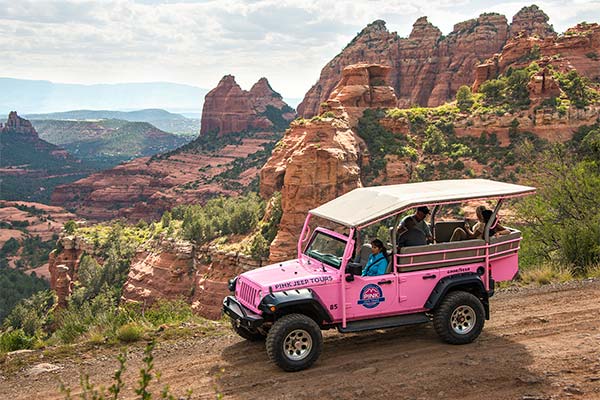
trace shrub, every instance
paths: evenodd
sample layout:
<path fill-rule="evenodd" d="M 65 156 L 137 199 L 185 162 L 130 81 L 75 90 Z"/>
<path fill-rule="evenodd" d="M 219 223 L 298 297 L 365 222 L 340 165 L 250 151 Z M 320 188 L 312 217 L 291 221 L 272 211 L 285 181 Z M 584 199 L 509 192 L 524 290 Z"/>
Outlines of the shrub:
<path fill-rule="evenodd" d="M 573 105 L 578 108 L 583 108 L 591 103 L 591 101 L 598 97 L 597 93 L 589 87 L 589 81 L 585 78 L 579 75 L 576 70 L 572 70 L 565 74 L 559 73 L 555 74 L 561 88 L 567 95 Z"/>
<path fill-rule="evenodd" d="M 18 303 L 4 321 L 4 328 L 21 329 L 29 336 L 43 336 L 43 332 L 49 329 L 53 322 L 52 313 L 55 303 L 55 294 L 50 290 L 44 290 L 36 293 Z"/>
<path fill-rule="evenodd" d="M 253 259 L 257 260 L 268 257 L 269 253 L 269 242 L 258 232 L 253 238 L 250 245 L 250 254 Z"/>
<path fill-rule="evenodd" d="M 259 220 L 264 216 L 264 203 L 255 193 L 251 193 L 245 196 L 240 196 L 236 198 L 226 198 L 222 197 L 210 200 L 203 206 L 187 206 L 184 214 L 182 227 L 184 238 L 195 242 L 199 244 L 206 243 L 217 237 L 229 234 L 247 234 L 257 227 Z"/>
<path fill-rule="evenodd" d="M 504 96 L 503 92 L 506 87 L 506 81 L 498 79 L 493 79 L 485 82 L 479 87 L 479 92 L 483 94 L 483 99 L 486 105 L 490 105 L 499 103 L 504 100 Z"/>
<path fill-rule="evenodd" d="M 35 337 L 28 336 L 22 329 L 10 329 L 5 332 L 0 333 L 0 351 L 4 352 L 8 352 L 13 351 L 24 349 L 31 349 L 36 341 Z"/>
<path fill-rule="evenodd" d="M 580 152 L 577 159 L 568 153 L 564 145 L 557 145 L 542 155 L 542 159 L 530 168 L 531 183 L 538 188 L 537 195 L 525 198 L 518 205 L 519 213 L 528 223 L 523 228 L 524 236 L 530 240 L 524 240 L 522 259 L 525 265 L 549 260 L 571 265 L 576 273 L 584 276 L 589 265 L 600 263 L 600 203 L 596 200 L 600 191 L 600 161 Z"/>
<path fill-rule="evenodd" d="M 70 235 L 74 233 L 77 228 L 77 225 L 75 221 L 71 220 L 68 220 L 63 226 L 64 232 Z"/>
<path fill-rule="evenodd" d="M 165 228 L 169 227 L 172 219 L 172 216 L 170 212 L 168 211 L 166 211 L 162 216 L 161 220 L 161 224 L 163 228 Z"/>
<path fill-rule="evenodd" d="M 423 150 L 425 153 L 436 154 L 440 154 L 446 149 L 447 145 L 444 134 L 442 133 L 440 129 L 432 125 L 431 125 L 426 129 L 425 134 L 426 139 L 423 145 Z"/>
<path fill-rule="evenodd" d="M 458 90 L 456 95 L 456 99 L 457 105 L 461 112 L 465 112 L 470 110 L 474 103 L 473 94 L 472 96 L 471 88 L 466 85 L 462 85 Z"/>
<path fill-rule="evenodd" d="M 116 336 L 119 341 L 127 343 L 134 342 L 140 340 L 144 332 L 144 328 L 139 324 L 134 322 L 123 325 L 116 331 Z"/>

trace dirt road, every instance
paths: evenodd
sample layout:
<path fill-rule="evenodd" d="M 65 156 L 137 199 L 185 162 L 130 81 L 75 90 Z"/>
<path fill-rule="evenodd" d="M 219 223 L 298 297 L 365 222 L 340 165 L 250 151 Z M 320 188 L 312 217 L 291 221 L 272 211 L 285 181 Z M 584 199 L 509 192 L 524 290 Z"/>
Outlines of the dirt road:
<path fill-rule="evenodd" d="M 295 373 L 284 373 L 268 362 L 263 344 L 249 343 L 230 333 L 219 336 L 192 338 L 181 341 L 160 343 L 155 351 L 155 367 L 162 373 L 161 385 L 169 384 L 176 394 L 183 395 L 187 388 L 192 389 L 194 399 L 521 399 L 600 399 L 600 282 L 585 281 L 546 287 L 499 292 L 491 301 L 492 317 L 475 343 L 463 346 L 453 346 L 441 343 L 430 325 L 371 332 L 353 335 L 343 335 L 333 331 L 325 333 L 325 349 L 320 359 L 311 369 Z M 57 387 L 59 379 L 74 388 L 78 387 L 80 373 L 89 374 L 93 382 L 108 385 L 117 363 L 114 357 L 115 350 L 99 349 L 91 353 L 64 358 L 38 360 L 61 367 L 58 371 L 29 375 L 30 364 L 17 373 L 0 370 L 0 399 L 63 399 Z M 142 355 L 140 346 L 130 349 L 128 369 L 125 375 L 130 397 L 136 381 Z"/>

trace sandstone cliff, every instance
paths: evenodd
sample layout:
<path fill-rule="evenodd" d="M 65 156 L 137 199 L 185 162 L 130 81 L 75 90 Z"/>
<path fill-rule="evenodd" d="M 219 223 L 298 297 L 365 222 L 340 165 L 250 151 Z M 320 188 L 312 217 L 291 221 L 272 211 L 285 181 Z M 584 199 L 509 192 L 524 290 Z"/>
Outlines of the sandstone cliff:
<path fill-rule="evenodd" d="M 498 14 L 482 14 L 477 18 L 456 24 L 452 32 L 444 37 L 439 29 L 435 27 L 423 17 L 416 21 L 408 38 L 400 38 L 395 32 L 391 33 L 386 29 L 384 21 L 378 20 L 367 26 L 348 44 L 346 48 L 324 67 L 318 81 L 308 92 L 298 108 L 298 114 L 306 118 L 316 115 L 322 102 L 328 99 L 335 86 L 340 80 L 343 68 L 349 65 L 361 62 L 376 63 L 391 67 L 390 82 L 396 93 L 399 107 L 406 107 L 416 104 L 424 106 L 437 106 L 453 98 L 458 88 L 463 85 L 471 85 L 475 78 L 475 67 L 501 50 L 512 34 L 535 35 L 540 37 L 553 36 L 555 31 L 547 24 L 548 16 L 536 6 L 522 8 L 514 17 L 510 26 L 505 17 Z"/>
<path fill-rule="evenodd" d="M 475 91 L 485 80 L 494 78 L 499 74 L 506 72 L 508 68 L 522 68 L 535 61 L 544 67 L 550 65 L 556 70 L 564 72 L 574 69 L 581 75 L 585 76 L 593 82 L 600 82 L 600 26 L 596 23 L 583 23 L 567 30 L 563 35 L 541 38 L 533 36 L 527 36 L 521 35 L 509 40 L 500 53 L 495 55 L 478 66 L 476 72 L 476 78 L 473 85 Z"/>
<path fill-rule="evenodd" d="M 221 135 L 253 129 L 269 129 L 273 127 L 273 123 L 266 115 L 267 107 L 272 107 L 279 110 L 285 120 L 290 121 L 295 117 L 295 113 L 282 99 L 281 95 L 274 91 L 269 84 L 266 78 L 262 78 L 252 86 L 250 91 L 242 90 L 232 75 L 225 75 L 216 87 L 206 95 L 201 120 L 201 135 L 216 131 Z"/>
<path fill-rule="evenodd" d="M 523 154 L 521 144 L 532 140 L 538 147 L 547 142 L 562 142 L 570 139 L 578 128 L 596 123 L 600 114 L 600 106 L 597 102 L 580 109 L 573 106 L 560 110 L 542 101 L 562 95 L 562 91 L 548 69 L 543 66 L 531 78 L 527 85 L 531 105 L 509 111 L 482 108 L 474 113 L 462 113 L 453 105 L 423 109 L 393 109 L 396 102 L 393 88 L 388 86 L 395 69 L 386 66 L 362 63 L 345 67 L 338 82 L 325 102 L 320 103 L 319 115 L 309 120 L 301 119 L 293 123 L 261 172 L 261 195 L 269 198 L 276 190 L 281 192 L 283 213 L 278 234 L 271 246 L 271 261 L 278 261 L 295 256 L 298 236 L 308 210 L 364 184 L 396 184 L 410 181 L 480 176 L 508 181 L 517 179 L 518 161 L 525 162 L 532 154 Z M 590 24 L 568 31 L 577 33 L 544 40 L 549 43 L 572 43 L 563 49 L 566 54 L 573 55 L 560 61 L 572 65 L 582 58 L 578 56 L 594 46 L 596 25 Z M 512 42 L 538 40 L 542 39 L 518 36 L 504 48 L 510 58 L 502 53 L 497 56 L 498 60 L 511 59 L 513 68 L 525 66 L 519 56 L 513 55 Z M 426 142 L 432 140 L 431 132 L 439 132 L 439 149 L 427 150 Z M 366 167 L 376 160 L 381 167 L 374 176 L 365 176 Z M 436 32 L 423 20 L 419 20 L 419 31 Z M 362 113 L 370 109 L 368 120 Z M 389 112 L 372 110 L 388 108 Z"/>
<path fill-rule="evenodd" d="M 342 73 L 342 78 L 323 107 L 325 115 L 308 120 L 300 120 L 293 122 L 283 139 L 277 145 L 270 159 L 261 171 L 260 192 L 263 197 L 271 197 L 275 191 L 281 191 L 283 215 L 278 233 L 271 245 L 271 261 L 283 260 L 293 255 L 299 232 L 298 227 L 302 225 L 308 210 L 362 185 L 361 178 L 361 168 L 364 162 L 363 156 L 367 149 L 365 143 L 352 129 L 365 109 L 373 107 L 391 107 L 397 102 L 392 88 L 387 85 L 390 68 L 372 64 L 359 64 L 346 67 Z"/>

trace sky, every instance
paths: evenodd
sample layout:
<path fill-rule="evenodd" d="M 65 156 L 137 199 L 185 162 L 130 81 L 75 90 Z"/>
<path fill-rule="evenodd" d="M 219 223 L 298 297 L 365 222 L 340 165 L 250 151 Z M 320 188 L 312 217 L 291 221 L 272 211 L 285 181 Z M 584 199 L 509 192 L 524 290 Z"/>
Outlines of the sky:
<path fill-rule="evenodd" d="M 224 74 L 233 74 L 242 88 L 247 89 L 262 76 L 266 77 L 276 91 L 289 98 L 301 98 L 317 80 L 321 69 L 367 24 L 377 19 L 386 20 L 389 31 L 396 31 L 401 36 L 408 36 L 416 18 L 425 16 L 445 34 L 451 32 L 454 24 L 475 17 L 484 12 L 498 12 L 507 16 L 509 22 L 518 10 L 533 3 L 520 1 L 447 0 L 368 0 L 364 1 L 326 0 L 198 0 L 194 1 L 124 0 L 67 0 L 61 1 L 39 0 L 0 0 L 0 76 L 24 79 L 36 79 L 67 83 L 175 82 L 206 88 L 213 88 Z M 581 21 L 600 22 L 600 0 L 544 0 L 534 2 L 548 14 L 556 31 L 561 32 Z"/>

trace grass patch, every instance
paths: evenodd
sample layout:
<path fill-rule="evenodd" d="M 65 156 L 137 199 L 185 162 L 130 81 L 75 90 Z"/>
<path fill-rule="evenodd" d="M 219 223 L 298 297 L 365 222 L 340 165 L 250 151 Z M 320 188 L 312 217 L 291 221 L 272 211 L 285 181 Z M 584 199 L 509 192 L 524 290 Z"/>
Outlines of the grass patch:
<path fill-rule="evenodd" d="M 522 284 L 527 285 L 533 284 L 542 285 L 567 282 L 576 279 L 571 268 L 563 265 L 547 263 L 536 266 L 520 271 L 519 280 Z"/>
<path fill-rule="evenodd" d="M 600 264 L 597 264 L 597 265 L 589 267 L 588 270 L 587 276 L 590 278 L 600 278 Z"/>
<path fill-rule="evenodd" d="M 124 325 L 117 329 L 116 336 L 117 339 L 122 342 L 129 343 L 137 341 L 141 339 L 143 335 L 145 330 L 143 326 L 136 322 L 132 322 Z"/>

